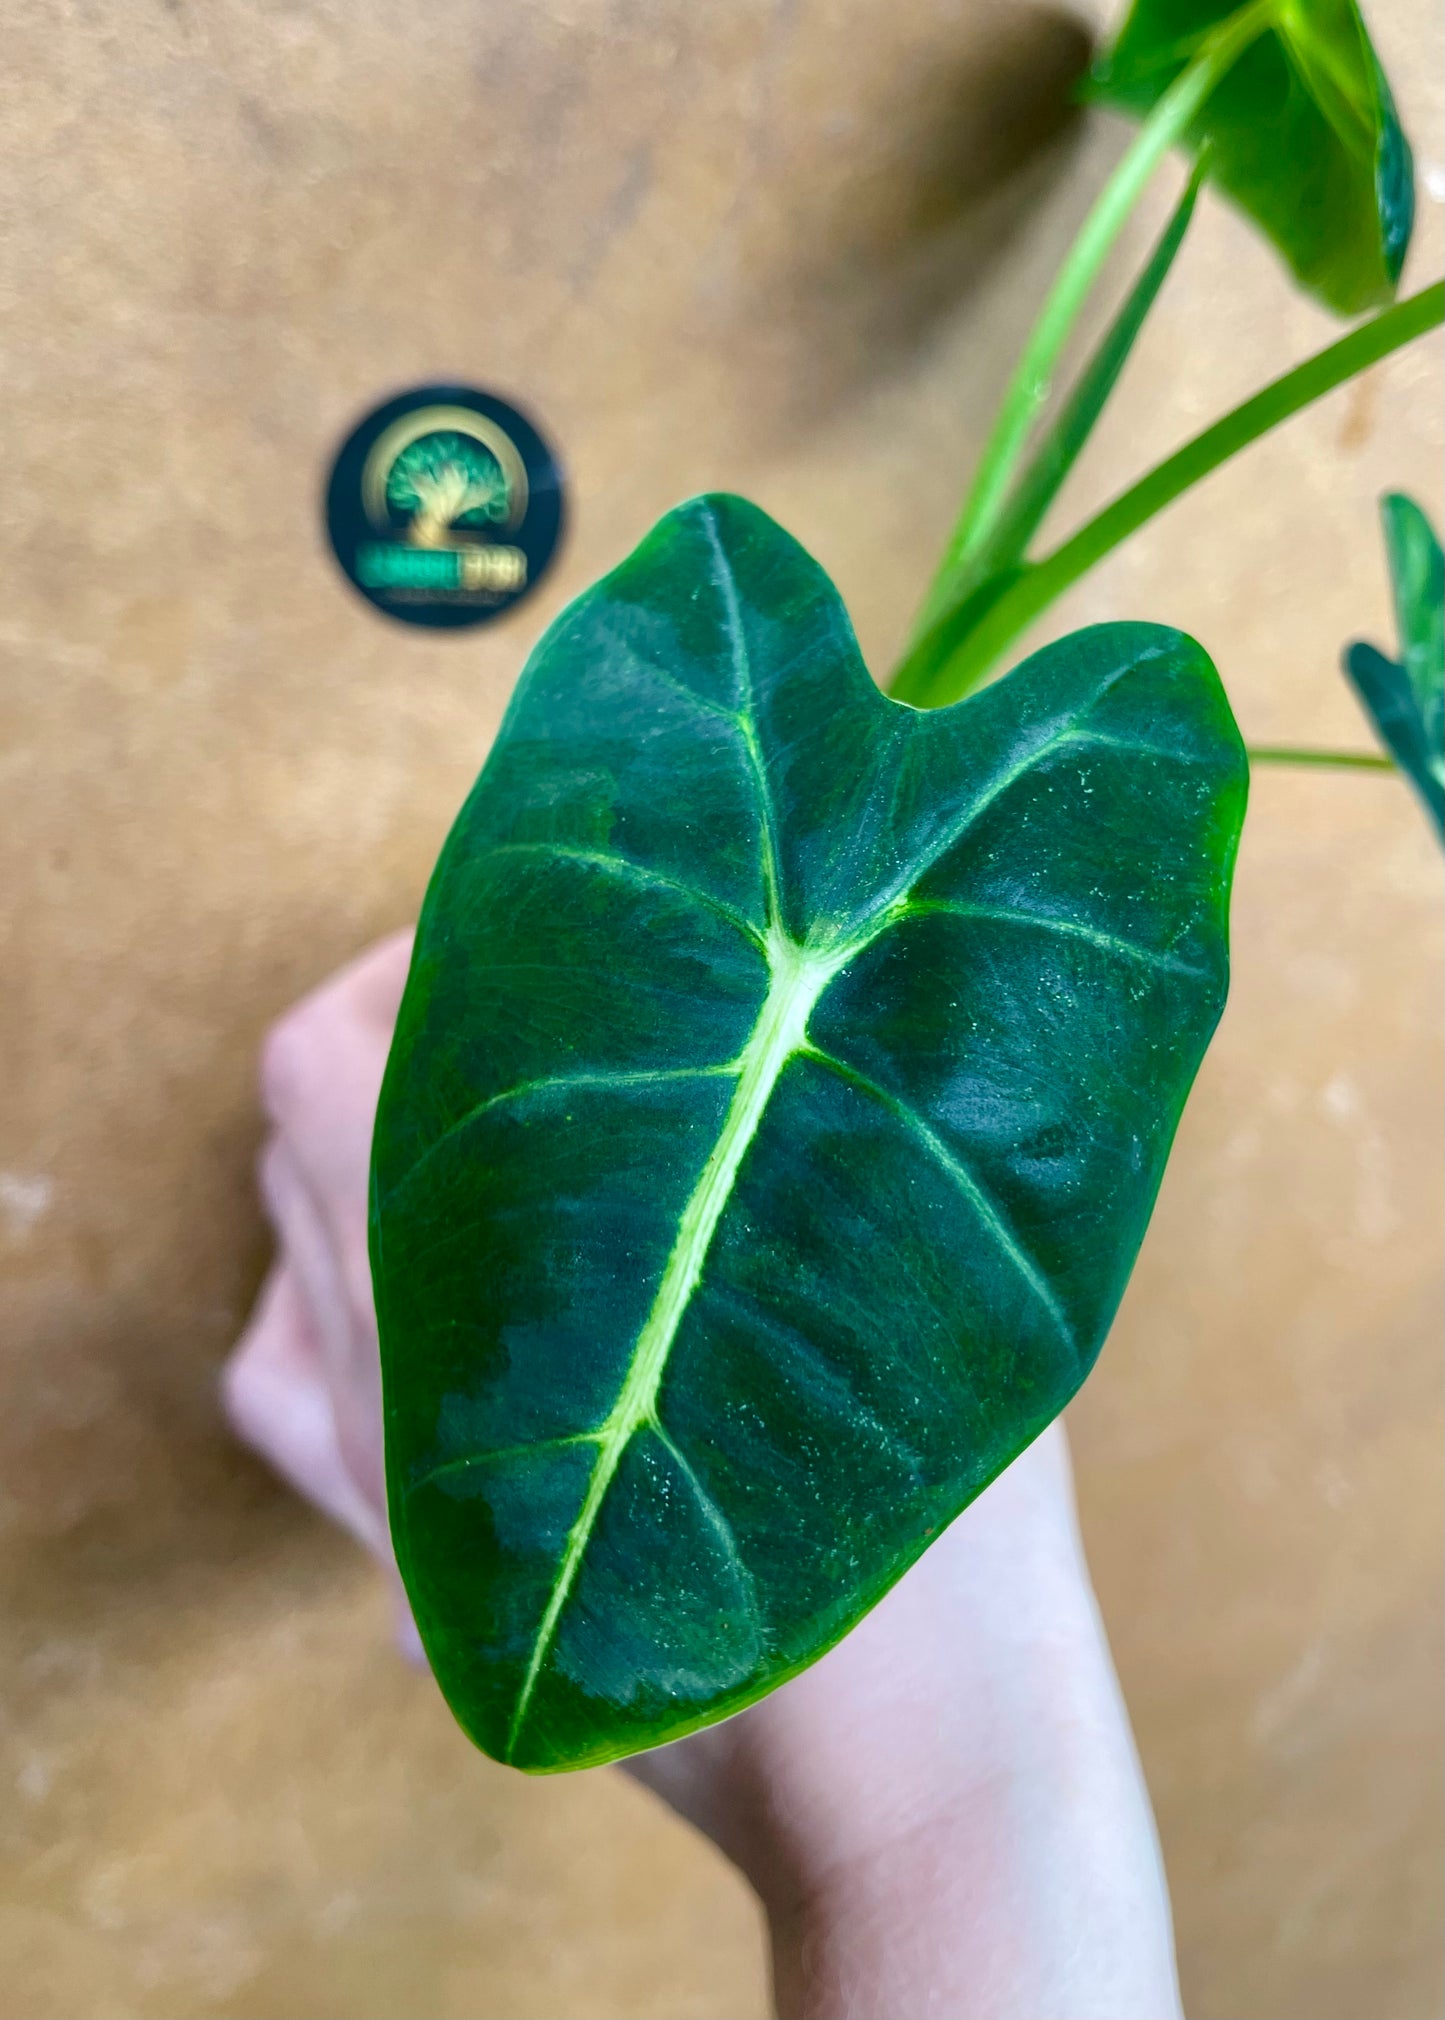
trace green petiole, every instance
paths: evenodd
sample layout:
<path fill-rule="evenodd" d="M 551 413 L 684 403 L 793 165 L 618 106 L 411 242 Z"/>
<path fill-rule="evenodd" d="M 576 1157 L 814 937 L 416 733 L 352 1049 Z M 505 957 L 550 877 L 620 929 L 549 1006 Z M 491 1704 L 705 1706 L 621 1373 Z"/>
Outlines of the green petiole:
<path fill-rule="evenodd" d="M 926 681 L 913 676 L 907 660 L 892 688 L 897 698 L 922 706 L 939 706 L 977 688 L 1002 652 L 1040 614 L 1119 543 L 1245 447 L 1360 372 L 1445 321 L 1445 282 L 1438 282 L 1380 314 L 1276 380 L 1163 461 L 1042 561 L 1026 565 L 972 624 L 968 608 L 941 621 L 928 658 L 936 670 Z"/>
<path fill-rule="evenodd" d="M 911 643 L 927 635 L 964 592 L 963 574 L 1002 512 L 1012 476 L 1039 411 L 1047 399 L 1061 355 L 1080 312 L 1124 224 L 1165 156 L 1180 142 L 1217 85 L 1244 50 L 1266 30 L 1277 9 L 1278 0 L 1254 0 L 1210 33 L 1187 68 L 1158 102 L 1101 193 L 1065 259 L 1013 374 L 969 493 L 916 622 Z"/>
<path fill-rule="evenodd" d="M 1028 546 L 1096 424 L 1184 240 L 1207 169 L 1202 157 L 1154 251 L 1012 491 L 991 533 L 954 577 L 950 608 L 944 621 L 918 639 L 896 671 L 893 684 L 898 692 L 924 691 L 952 651 L 949 632 L 955 624 L 973 625 L 1018 574 Z"/>
<path fill-rule="evenodd" d="M 1292 766 L 1334 768 L 1392 773 L 1398 769 L 1392 760 L 1380 755 L 1289 746 L 1264 745 L 1246 747 L 1251 765 L 1264 763 Z"/>
<path fill-rule="evenodd" d="M 985 548 L 991 568 L 1009 565 L 1021 559 L 1083 448 L 1118 379 L 1149 312 L 1182 245 L 1207 171 L 1207 161 L 1201 159 L 1147 264 L 1031 462 L 1017 482 Z"/>

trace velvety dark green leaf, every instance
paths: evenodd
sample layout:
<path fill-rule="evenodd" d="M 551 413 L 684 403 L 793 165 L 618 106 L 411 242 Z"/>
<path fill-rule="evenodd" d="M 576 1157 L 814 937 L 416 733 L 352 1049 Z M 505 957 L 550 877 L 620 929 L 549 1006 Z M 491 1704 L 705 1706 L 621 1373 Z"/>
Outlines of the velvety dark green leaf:
<path fill-rule="evenodd" d="M 1394 662 L 1368 644 L 1356 643 L 1345 652 L 1345 667 L 1385 746 L 1410 779 L 1445 840 L 1445 564 L 1440 543 L 1422 510 L 1404 494 L 1389 494 L 1381 505 L 1402 659 Z"/>
<path fill-rule="evenodd" d="M 833 1644 L 1071 1397 L 1097 1354 L 1141 1240 L 1184 1098 L 1226 993 L 1228 887 L 1247 781 L 1242 746 L 1216 676 L 1198 645 L 1158 626 L 1114 625 L 1076 634 L 956 708 L 923 714 L 886 699 L 866 675 L 841 601 L 814 562 L 766 516 L 740 499 L 684 505 L 552 627 L 530 660 L 487 765 L 444 850 L 425 905 L 379 1112 L 374 1151 L 372 1253 L 383 1351 L 389 1492 L 397 1555 L 436 1676 L 462 1724 L 488 1752 L 531 1770 L 585 1766 L 660 1742 L 740 1709 Z"/>
<path fill-rule="evenodd" d="M 1272 240 L 1301 284 L 1341 315 L 1352 315 L 1391 299 L 1411 236 L 1414 212 L 1413 165 L 1390 90 L 1354 0 L 1278 0 L 1269 28 L 1247 48 L 1212 94 L 1192 131 L 1190 140 L 1211 146 L 1208 173 Z M 1184 68 L 1209 32 L 1238 11 L 1236 0 L 1136 0 L 1120 36 L 1095 67 L 1092 82 L 1097 95 L 1141 116 L 1147 113 Z"/>

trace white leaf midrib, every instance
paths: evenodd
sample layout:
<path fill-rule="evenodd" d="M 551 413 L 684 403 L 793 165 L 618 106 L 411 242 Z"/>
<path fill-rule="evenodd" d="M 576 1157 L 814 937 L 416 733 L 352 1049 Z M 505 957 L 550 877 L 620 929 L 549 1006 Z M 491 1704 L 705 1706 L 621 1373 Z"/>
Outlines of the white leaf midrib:
<path fill-rule="evenodd" d="M 799 947 L 774 927 L 768 943 L 770 985 L 753 1032 L 740 1058 L 737 1083 L 718 1137 L 680 1219 L 676 1237 L 613 1409 L 594 1435 L 598 1452 L 580 1510 L 572 1525 L 509 1725 L 505 1757 L 512 1759 L 530 1704 L 603 1502 L 629 1441 L 641 1427 L 656 1420 L 657 1396 L 671 1347 L 699 1280 L 710 1247 L 744 1157 L 787 1060 L 805 1049 L 808 1017 L 828 982 L 856 951 L 854 945 L 824 954 Z"/>

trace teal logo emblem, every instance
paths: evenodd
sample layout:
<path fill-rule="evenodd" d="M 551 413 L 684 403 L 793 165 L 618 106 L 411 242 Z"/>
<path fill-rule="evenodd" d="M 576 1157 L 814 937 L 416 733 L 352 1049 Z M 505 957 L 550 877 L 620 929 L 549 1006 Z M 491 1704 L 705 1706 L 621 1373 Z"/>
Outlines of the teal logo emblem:
<path fill-rule="evenodd" d="M 367 599 L 389 615 L 415 625 L 455 628 L 495 619 L 533 588 L 551 562 L 562 529 L 563 497 L 558 461 L 534 424 L 506 401 L 474 389 L 429 386 L 387 402 L 365 418 L 338 451 L 327 492 L 327 521 L 331 542 L 343 571 Z"/>

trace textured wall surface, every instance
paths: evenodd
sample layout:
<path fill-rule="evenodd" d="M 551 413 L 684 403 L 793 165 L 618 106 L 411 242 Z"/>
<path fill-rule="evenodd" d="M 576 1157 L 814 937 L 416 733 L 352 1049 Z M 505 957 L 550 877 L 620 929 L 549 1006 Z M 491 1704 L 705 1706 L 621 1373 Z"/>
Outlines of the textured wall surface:
<path fill-rule="evenodd" d="M 614 1772 L 532 1785 L 473 1756 L 426 1683 L 394 1661 L 371 1573 L 225 1439 L 213 1383 L 265 1259 L 249 1166 L 259 1137 L 251 1061 L 267 1019 L 372 935 L 407 918 L 539 626 L 673 501 L 705 485 L 748 490 L 835 573 L 880 668 L 899 640 L 1032 303 L 1123 138 L 1119 125 L 1066 112 L 1081 26 L 1024 0 L 433 1 L 419 8 L 362 0 L 38 0 L 10 21 L 0 256 L 7 455 L 0 493 L 0 901 L 6 913 L 0 1239 L 5 1270 L 0 1485 L 0 2007 L 7 2016 L 565 2016 L 737 2020 L 765 2007 L 761 1938 L 750 1899 L 713 1854 Z M 1235 995 L 1191 1106 L 1140 1268 L 1098 1374 L 1072 1413 L 1087 1537 L 1164 1835 L 1194 2020 L 1421 2020 L 1440 2011 L 1442 1676 L 1438 853 L 1404 789 L 1380 777 L 1260 776 L 1237 884 Z M 1366 742 L 1334 665 L 1345 636 L 1389 633 L 1374 495 L 1401 483 L 1438 506 L 1440 347 L 1435 339 L 1379 367 L 1173 511 L 1075 595 L 1068 616 L 1168 618 L 1206 640 L 1255 738 Z M 325 459 L 354 414 L 394 387 L 450 373 L 514 394 L 543 417 L 570 466 L 574 532 L 545 593 L 487 634 L 430 636 L 376 618 L 337 577 L 317 531 Z M 1110 419 L 1062 504 L 1072 514 L 1327 334 L 1241 223 L 1208 200 Z M 1377 0 L 1378 33 L 1423 163 L 1414 283 L 1440 268 L 1445 174 L 1439 20 L 1425 0 Z"/>

